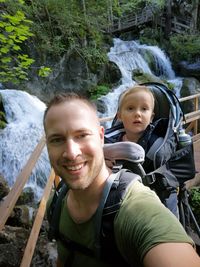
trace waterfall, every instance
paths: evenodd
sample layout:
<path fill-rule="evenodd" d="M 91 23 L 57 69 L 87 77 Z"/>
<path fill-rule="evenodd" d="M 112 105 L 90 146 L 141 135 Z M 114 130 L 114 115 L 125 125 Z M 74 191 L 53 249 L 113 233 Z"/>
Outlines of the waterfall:
<path fill-rule="evenodd" d="M 42 119 L 45 108 L 45 104 L 35 97 L 25 92 L 17 90 L 4 90 L 0 90 L 8 124 L 6 128 L 0 131 L 0 136 L 1 140 L 0 145 L 0 173 L 5 177 L 8 182 L 9 186 L 13 185 L 16 178 L 26 163 L 42 135 L 43 131 Z M 99 100 L 103 103 L 106 108 L 106 113 L 103 114 L 99 113 L 99 117 L 111 116 L 116 113 L 117 103 L 120 94 L 130 86 L 135 84 L 132 74 L 134 70 L 139 68 L 142 72 L 159 77 L 163 78 L 174 84 L 176 89 L 177 95 L 182 85 L 182 79 L 175 77 L 174 71 L 172 69 L 170 61 L 164 52 L 159 48 L 155 46 L 140 45 L 137 41 L 123 41 L 119 39 L 114 39 L 114 45 L 108 54 L 108 59 L 118 65 L 121 72 L 122 76 L 119 86 L 115 88 L 105 96 L 102 96 Z M 50 166 L 46 148 L 45 148 L 32 172 L 32 173 L 26 186 L 33 187 L 37 197 L 40 197 L 50 171 Z M 145 58 L 150 55 L 154 63 L 154 68 L 152 71 Z M 107 128 L 109 124 L 106 123 Z"/>
<path fill-rule="evenodd" d="M 30 156 L 43 134 L 43 114 L 46 107 L 44 103 L 40 101 L 37 97 L 31 95 L 23 91 L 13 90 L 0 90 L 8 124 L 3 130 L 0 130 L 0 140 L 1 138 L 0 147 L 0 172 L 7 181 L 9 186 L 12 187 L 18 175 L 28 160 Z M 41 195 L 50 171 L 50 166 L 46 148 L 45 148 L 34 168 L 26 186 L 32 187 L 34 190 L 36 199 L 38 199 Z"/>
<path fill-rule="evenodd" d="M 113 46 L 108 54 L 108 57 L 110 61 L 115 63 L 119 68 L 121 72 L 122 77 L 120 82 L 121 84 L 106 95 L 101 97 L 99 101 L 103 102 L 107 113 L 102 114 L 99 112 L 99 117 L 112 116 L 116 113 L 117 103 L 120 94 L 130 86 L 136 84 L 132 76 L 134 70 L 139 69 L 142 73 L 146 73 L 168 81 L 174 85 L 177 96 L 179 95 L 179 92 L 182 85 L 182 79 L 174 76 L 175 74 L 172 68 L 171 63 L 169 59 L 165 53 L 159 47 L 155 46 L 142 45 L 135 41 L 123 41 L 116 37 L 113 41 Z M 154 69 L 152 70 L 149 65 L 146 58 L 151 58 L 151 63 L 153 63 Z M 110 123 L 108 122 L 104 126 L 109 127 Z"/>

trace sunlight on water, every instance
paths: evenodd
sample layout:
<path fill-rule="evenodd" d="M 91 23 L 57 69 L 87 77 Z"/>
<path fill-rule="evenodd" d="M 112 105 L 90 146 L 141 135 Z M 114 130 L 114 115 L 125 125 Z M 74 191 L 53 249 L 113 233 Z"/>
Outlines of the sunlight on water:
<path fill-rule="evenodd" d="M 34 96 L 22 91 L 14 90 L 0 90 L 0 94 L 1 94 L 8 124 L 6 128 L 0 131 L 0 157 L 1 155 L 0 164 L 0 172 L 6 179 L 10 187 L 14 184 L 16 178 L 29 158 L 35 147 L 43 135 L 43 127 L 42 123 L 44 111 L 46 107 L 44 103 Z M 33 188 L 37 198 L 41 195 L 41 191 L 44 187 L 50 170 L 50 165 L 48 159 L 46 148 L 45 148 L 32 172 L 27 185 Z"/>

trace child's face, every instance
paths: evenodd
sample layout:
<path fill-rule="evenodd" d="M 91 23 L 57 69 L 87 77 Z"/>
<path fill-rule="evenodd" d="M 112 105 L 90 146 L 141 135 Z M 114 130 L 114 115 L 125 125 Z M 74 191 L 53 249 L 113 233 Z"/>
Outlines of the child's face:
<path fill-rule="evenodd" d="M 126 131 L 126 134 L 130 136 L 131 134 L 140 137 L 153 118 L 154 113 L 153 112 L 154 106 L 153 97 L 150 93 L 140 90 L 142 91 L 137 91 L 130 94 L 126 96 L 125 97 L 122 101 L 120 110 L 118 113 L 118 119 L 120 119 L 123 123 L 124 127 Z"/>

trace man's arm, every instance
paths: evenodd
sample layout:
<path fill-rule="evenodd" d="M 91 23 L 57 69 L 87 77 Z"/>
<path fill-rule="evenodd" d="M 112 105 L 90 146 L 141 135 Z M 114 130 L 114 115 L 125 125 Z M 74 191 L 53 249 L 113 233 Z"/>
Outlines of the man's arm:
<path fill-rule="evenodd" d="M 200 258 L 194 249 L 190 244 L 186 243 L 163 243 L 154 247 L 148 251 L 144 258 L 143 262 L 145 267 L 200 267 Z"/>

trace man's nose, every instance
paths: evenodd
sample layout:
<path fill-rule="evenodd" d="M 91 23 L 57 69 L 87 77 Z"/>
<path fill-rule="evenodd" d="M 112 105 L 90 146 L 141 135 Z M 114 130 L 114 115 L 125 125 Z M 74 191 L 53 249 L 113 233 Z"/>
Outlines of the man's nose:
<path fill-rule="evenodd" d="M 68 140 L 67 140 L 65 144 L 65 149 L 63 153 L 63 157 L 64 157 L 70 160 L 74 160 L 77 156 L 81 154 L 81 152 L 79 144 L 72 139 Z"/>

